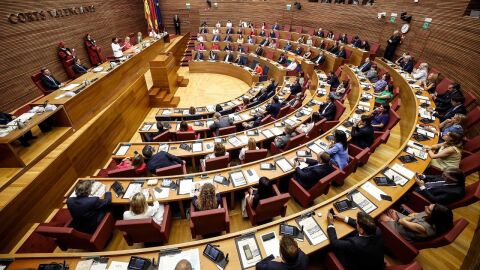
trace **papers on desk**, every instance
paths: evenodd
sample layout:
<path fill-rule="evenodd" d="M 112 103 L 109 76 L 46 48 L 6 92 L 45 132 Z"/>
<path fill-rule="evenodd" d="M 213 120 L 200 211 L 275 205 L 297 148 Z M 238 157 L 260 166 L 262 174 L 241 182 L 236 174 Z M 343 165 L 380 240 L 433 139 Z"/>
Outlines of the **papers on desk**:
<path fill-rule="evenodd" d="M 93 259 L 89 259 L 87 260 L 82 260 L 78 262 L 75 268 L 75 270 L 90 270 L 93 264 L 94 260 Z"/>
<path fill-rule="evenodd" d="M 65 94 L 62 94 L 57 96 L 53 99 L 57 100 L 62 98 L 66 96 Z"/>
<path fill-rule="evenodd" d="M 426 160 L 428 156 L 428 153 L 420 149 L 408 146 L 403 150 L 406 152 L 410 154 L 423 160 Z"/>
<path fill-rule="evenodd" d="M 168 253 L 163 255 L 161 251 L 160 253 L 158 265 L 158 270 L 174 270 L 176 265 L 180 260 L 185 259 L 189 261 L 192 266 L 192 269 L 201 270 L 201 266 L 200 262 L 199 251 L 198 249 L 192 249 L 184 251 Z"/>
<path fill-rule="evenodd" d="M 357 190 L 355 190 L 355 191 L 351 193 L 351 201 L 358 207 L 366 213 L 368 214 L 372 212 L 376 209 L 377 209 L 377 206 L 370 201 L 370 200 Z"/>
<path fill-rule="evenodd" d="M 259 178 L 259 177 L 255 170 L 253 169 L 248 169 L 244 172 L 244 176 L 245 176 L 247 181 L 249 184 L 256 183 L 258 182 Z"/>
<path fill-rule="evenodd" d="M 262 130 L 261 132 L 266 138 L 270 138 L 274 137 L 274 134 L 268 129 L 264 129 L 266 130 Z"/>
<path fill-rule="evenodd" d="M 124 145 L 120 145 L 120 146 L 116 152 L 115 151 L 115 155 L 120 156 L 122 156 L 126 154 L 130 147 L 130 144 L 126 144 Z"/>
<path fill-rule="evenodd" d="M 215 112 L 215 106 L 213 105 L 207 105 L 206 107 L 208 112 Z"/>
<path fill-rule="evenodd" d="M 417 99 L 418 99 L 422 101 L 429 101 L 429 98 L 425 96 L 420 95 L 416 95 Z"/>
<path fill-rule="evenodd" d="M 384 174 L 384 175 L 393 181 L 398 185 L 403 186 L 408 182 L 408 179 L 403 176 L 394 170 L 388 167 L 381 172 Z"/>
<path fill-rule="evenodd" d="M 193 179 L 189 178 L 185 179 L 183 179 L 179 181 L 178 194 L 179 195 L 191 194 L 189 193 L 191 192 L 193 185 Z"/>
<path fill-rule="evenodd" d="M 289 117 L 291 118 L 285 119 L 284 123 L 285 121 L 285 124 L 292 126 L 295 126 L 297 122 L 297 118 L 295 117 Z"/>
<path fill-rule="evenodd" d="M 182 113 L 184 115 L 189 115 L 189 110 L 187 109 L 185 110 L 183 110 Z"/>
<path fill-rule="evenodd" d="M 169 197 L 169 193 L 170 189 L 168 188 L 163 188 L 158 187 L 154 188 L 154 193 L 155 199 L 164 199 Z"/>
<path fill-rule="evenodd" d="M 417 130 L 416 130 L 418 134 L 424 135 L 430 138 L 434 138 L 435 137 L 435 133 L 425 129 L 417 125 Z"/>
<path fill-rule="evenodd" d="M 79 86 L 81 84 L 77 84 L 73 83 L 71 84 L 70 84 L 60 89 L 61 90 L 66 91 L 70 91 Z"/>
<path fill-rule="evenodd" d="M 91 70 L 94 72 L 99 72 L 103 71 L 104 68 L 100 66 L 98 67 L 96 67 Z"/>
<path fill-rule="evenodd" d="M 203 150 L 203 143 L 201 142 L 194 142 L 192 145 L 192 152 L 202 152 Z"/>
<path fill-rule="evenodd" d="M 276 127 L 272 128 L 269 130 L 276 136 L 278 136 L 282 134 L 283 132 L 283 131 Z"/>
<path fill-rule="evenodd" d="M 248 268 L 255 266 L 257 262 L 259 262 L 262 258 L 254 233 L 242 236 L 235 238 L 236 247 L 240 260 L 242 270 Z"/>
<path fill-rule="evenodd" d="M 143 128 L 142 126 L 141 131 L 147 131 L 151 129 L 153 125 L 152 123 L 144 123 Z"/>
<path fill-rule="evenodd" d="M 308 144 L 307 146 L 310 150 L 316 154 L 318 154 L 323 151 L 324 151 L 319 145 L 315 143 L 310 143 L 312 144 Z"/>
<path fill-rule="evenodd" d="M 278 166 L 280 167 L 283 172 L 287 172 L 293 169 L 293 166 L 284 158 L 282 158 L 275 161 Z"/>
<path fill-rule="evenodd" d="M 169 144 L 167 144 L 163 143 L 165 144 L 160 144 L 157 151 L 158 152 L 162 151 L 167 152 L 169 151 Z"/>
<path fill-rule="evenodd" d="M 242 145 L 242 142 L 235 136 L 234 136 L 230 138 L 229 137 L 228 142 L 231 144 L 235 147 L 238 147 Z"/>
<path fill-rule="evenodd" d="M 296 220 L 299 226 L 302 227 L 303 225 L 303 232 L 307 238 L 311 245 L 316 245 L 328 239 L 326 235 L 321 228 L 312 215 L 309 217 L 301 217 L 297 219 Z"/>
<path fill-rule="evenodd" d="M 242 145 L 247 145 L 248 143 L 248 137 L 245 135 L 240 135 L 239 134 L 238 139 L 241 141 Z"/>
<path fill-rule="evenodd" d="M 392 168 L 393 170 L 400 174 L 408 179 L 412 179 L 415 175 L 415 172 L 412 171 L 406 168 L 400 164 L 398 163 L 397 163 L 392 166 Z"/>
<path fill-rule="evenodd" d="M 34 116 L 35 116 L 35 113 L 31 113 L 27 112 L 28 113 L 23 113 L 23 114 L 19 116 L 15 119 L 8 123 L 8 125 L 15 124 L 16 124 L 17 121 L 19 121 L 23 123 L 27 122 L 29 120 Z"/>
<path fill-rule="evenodd" d="M 142 191 L 142 189 L 143 183 L 131 182 L 127 188 L 123 197 L 123 199 L 129 199 L 135 194 Z M 146 196 L 147 199 L 150 196 Z"/>
<path fill-rule="evenodd" d="M 279 240 L 276 235 L 276 234 L 273 230 L 272 232 L 261 235 L 260 240 L 261 238 L 262 244 L 263 246 L 267 257 L 271 255 L 275 257 L 280 257 L 279 246 Z"/>
<path fill-rule="evenodd" d="M 198 189 L 200 190 L 201 187 L 206 183 L 208 183 L 213 184 L 213 180 L 211 179 L 207 180 L 203 180 L 194 182 L 195 183 L 191 185 L 190 193 L 190 197 L 193 197 L 195 194 L 195 189 L 198 183 Z"/>
<path fill-rule="evenodd" d="M 167 115 L 171 115 L 172 111 L 167 109 L 168 110 L 163 110 L 162 113 L 162 115 L 167 116 Z"/>
<path fill-rule="evenodd" d="M 370 107 L 370 103 L 369 102 L 365 102 L 361 101 L 360 100 L 359 105 L 366 107 Z"/>
<path fill-rule="evenodd" d="M 230 173 L 230 179 L 234 187 L 242 186 L 247 184 L 247 182 L 244 175 L 242 171 L 236 171 L 238 172 L 234 172 Z"/>
<path fill-rule="evenodd" d="M 382 200 L 380 196 L 382 194 L 386 195 L 387 194 L 370 182 L 368 181 L 362 185 L 361 188 L 372 196 L 379 201 L 381 201 Z"/>
<path fill-rule="evenodd" d="M 130 263 L 126 262 L 112 261 L 109 266 L 108 269 L 109 270 L 128 270 L 128 264 Z"/>

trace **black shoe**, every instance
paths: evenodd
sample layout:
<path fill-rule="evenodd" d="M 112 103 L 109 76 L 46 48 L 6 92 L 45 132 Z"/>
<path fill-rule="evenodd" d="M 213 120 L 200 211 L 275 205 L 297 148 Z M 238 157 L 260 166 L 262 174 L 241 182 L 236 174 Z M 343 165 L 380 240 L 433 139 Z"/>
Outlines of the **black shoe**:
<path fill-rule="evenodd" d="M 29 143 L 25 141 L 26 142 L 21 142 L 22 146 L 27 147 L 31 146 L 30 145 Z"/>

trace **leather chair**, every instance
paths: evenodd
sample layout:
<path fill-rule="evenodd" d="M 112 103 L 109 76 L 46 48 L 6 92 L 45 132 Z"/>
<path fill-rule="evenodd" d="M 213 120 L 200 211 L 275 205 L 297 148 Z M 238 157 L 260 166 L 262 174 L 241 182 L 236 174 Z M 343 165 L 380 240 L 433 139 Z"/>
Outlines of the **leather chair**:
<path fill-rule="evenodd" d="M 390 130 L 400 121 L 400 117 L 397 113 L 397 112 L 390 108 L 389 113 L 389 119 L 388 123 L 384 126 L 382 131 Z"/>
<path fill-rule="evenodd" d="M 201 168 L 202 172 L 224 168 L 229 167 L 229 163 L 230 159 L 229 155 L 226 155 L 224 156 L 206 159 L 205 162 L 201 162 Z"/>
<path fill-rule="evenodd" d="M 268 50 L 267 52 L 266 50 L 265 57 L 271 60 L 273 60 L 274 54 L 272 50 Z"/>
<path fill-rule="evenodd" d="M 343 66 L 339 66 L 335 72 L 335 75 L 339 78 L 340 78 L 343 68 Z"/>
<path fill-rule="evenodd" d="M 76 74 L 73 69 L 74 61 L 73 57 L 72 59 L 69 59 L 63 62 L 63 65 L 67 75 L 70 79 L 74 79 L 82 75 L 80 74 Z"/>
<path fill-rule="evenodd" d="M 152 218 L 145 219 L 123 220 L 119 220 L 115 222 L 115 227 L 121 231 L 127 244 L 131 247 L 134 243 L 155 242 L 159 242 L 164 243 L 168 242 L 170 230 L 171 230 L 171 220 L 172 222 L 171 211 L 169 205 L 165 203 L 164 208 L 163 220 L 161 224 L 157 224 Z"/>
<path fill-rule="evenodd" d="M 437 86 L 436 89 L 437 94 L 442 95 L 440 94 L 444 94 L 447 90 L 449 85 L 453 83 L 454 82 L 450 79 L 446 77 L 444 77 Z"/>
<path fill-rule="evenodd" d="M 226 198 L 222 196 L 222 207 L 216 209 L 200 211 L 196 211 L 192 202 L 190 205 L 190 228 L 192 236 L 195 239 L 197 235 L 207 235 L 217 233 L 224 231 L 229 234 L 230 230 L 230 224 L 227 203 Z"/>
<path fill-rule="evenodd" d="M 370 47 L 370 56 L 369 56 L 372 61 L 374 60 L 379 50 L 380 46 L 380 44 L 376 43 L 372 43 Z"/>
<path fill-rule="evenodd" d="M 164 132 L 154 137 L 153 137 L 152 141 L 155 142 L 169 142 L 170 140 L 170 130 L 169 132 L 168 130 Z"/>
<path fill-rule="evenodd" d="M 262 159 L 266 158 L 268 154 L 268 150 L 266 149 L 260 149 L 258 150 L 248 150 L 245 152 L 245 156 L 244 160 L 241 161 L 242 164 L 256 161 Z"/>
<path fill-rule="evenodd" d="M 263 72 L 262 75 L 259 76 L 259 81 L 262 82 L 267 80 L 268 79 L 268 75 L 269 69 L 268 65 L 264 64 L 263 68 Z"/>
<path fill-rule="evenodd" d="M 269 115 L 265 117 L 261 120 L 260 125 L 261 126 L 265 125 L 269 123 L 273 122 L 274 119 L 273 118 L 271 115 Z"/>
<path fill-rule="evenodd" d="M 182 175 L 187 173 L 185 163 L 185 161 L 183 161 L 183 164 L 178 164 L 165 167 L 157 169 L 155 173 L 158 176 L 165 176 L 178 175 Z"/>
<path fill-rule="evenodd" d="M 353 144 L 349 144 L 348 147 L 348 151 L 349 155 L 352 155 L 357 161 L 357 166 L 362 166 L 367 163 L 371 154 L 370 152 L 370 148 L 367 148 L 369 147 L 363 149 Z"/>
<path fill-rule="evenodd" d="M 322 119 L 313 125 L 315 126 L 306 134 L 305 141 L 306 142 L 318 137 L 319 136 L 321 135 L 321 126 L 325 121 L 326 123 L 326 119 Z"/>
<path fill-rule="evenodd" d="M 284 31 L 289 32 L 290 32 L 291 28 L 290 25 L 284 25 L 283 28 Z"/>
<path fill-rule="evenodd" d="M 288 150 L 296 147 L 300 145 L 305 139 L 305 133 L 300 133 L 300 134 L 290 138 L 289 140 L 283 148 L 278 148 L 274 142 L 271 143 L 270 151 L 272 154 L 273 155 L 281 153 Z"/>
<path fill-rule="evenodd" d="M 322 264 L 323 268 L 321 269 L 330 270 L 346 270 L 338 259 L 333 252 L 328 252 Z M 422 268 L 420 264 L 415 261 L 408 264 L 402 265 L 389 265 L 386 262 L 386 266 L 385 270 L 421 270 Z"/>
<path fill-rule="evenodd" d="M 460 170 L 467 176 L 471 174 L 479 171 L 480 167 L 480 161 L 479 163 L 480 157 L 480 152 L 478 152 L 461 159 L 459 166 Z M 442 172 L 440 169 L 431 166 L 428 170 L 430 174 L 442 174 Z"/>
<path fill-rule="evenodd" d="M 198 137 L 194 131 L 177 131 L 176 134 L 176 140 L 179 141 L 195 140 L 199 138 Z"/>
<path fill-rule="evenodd" d="M 307 30 L 307 34 L 311 36 L 315 35 L 314 34 L 314 31 L 316 31 L 312 28 L 310 28 Z"/>
<path fill-rule="evenodd" d="M 282 118 L 287 115 L 288 111 L 289 111 L 291 106 L 290 105 L 286 105 L 280 108 L 279 113 L 278 113 L 276 118 L 273 119 L 278 119 Z"/>
<path fill-rule="evenodd" d="M 469 130 L 480 122 L 480 106 L 477 106 L 469 112 L 467 114 L 466 120 L 464 126 L 467 131 Z"/>
<path fill-rule="evenodd" d="M 379 145 L 387 142 L 391 132 L 392 131 L 388 130 L 384 132 L 381 132 L 375 131 L 375 136 L 379 136 L 375 138 L 374 142 L 370 148 L 370 154 L 375 152 L 376 149 Z"/>
<path fill-rule="evenodd" d="M 336 100 L 335 99 L 336 113 L 333 121 L 326 121 L 321 125 L 321 129 L 324 133 L 325 132 L 331 129 L 340 122 L 337 120 L 339 119 L 346 109 L 346 108 L 340 101 Z"/>
<path fill-rule="evenodd" d="M 467 139 L 463 147 L 463 154 L 467 153 L 466 154 L 465 156 L 467 156 L 479 151 L 480 149 L 480 135 L 478 135 L 473 138 L 469 139 Z"/>
<path fill-rule="evenodd" d="M 349 59 L 351 55 L 351 51 L 346 49 L 345 50 L 346 54 L 346 58 L 344 60 L 343 58 L 342 64 L 347 64 L 349 63 Z"/>
<path fill-rule="evenodd" d="M 33 82 L 37 87 L 44 95 L 48 95 L 50 93 L 54 91 L 55 90 L 47 90 L 43 85 L 41 79 L 43 75 L 41 72 L 39 72 L 32 75 L 31 78 Z"/>
<path fill-rule="evenodd" d="M 476 104 L 477 99 L 475 95 L 474 95 L 469 91 L 463 91 L 463 94 L 465 98 L 464 106 L 467 108 L 471 106 L 469 105 Z"/>
<path fill-rule="evenodd" d="M 352 173 L 356 171 L 357 165 L 357 161 L 355 157 L 349 156 L 349 161 L 346 166 L 345 166 L 341 172 L 341 176 L 335 179 L 335 181 L 331 183 L 335 186 L 343 186 L 346 178 Z"/>
<path fill-rule="evenodd" d="M 336 170 L 331 173 L 325 177 L 319 180 L 318 183 L 308 190 L 304 189 L 296 180 L 292 178 L 289 183 L 289 191 L 290 195 L 296 199 L 299 203 L 299 204 L 305 208 L 307 208 L 314 200 L 316 198 L 323 194 L 327 194 L 329 190 L 331 183 L 341 176 L 341 170 Z"/>
<path fill-rule="evenodd" d="M 287 193 L 281 194 L 277 187 L 274 183 L 272 186 L 275 195 L 269 198 L 264 199 L 260 200 L 256 208 L 254 210 L 251 204 L 247 201 L 246 205 L 246 209 L 249 218 L 253 227 L 259 223 L 270 220 L 279 215 L 283 217 L 285 216 L 287 207 L 287 203 L 291 196 Z M 246 194 L 249 192 L 245 192 L 245 196 Z"/>
<path fill-rule="evenodd" d="M 400 98 L 396 97 L 398 98 L 394 98 L 391 103 L 391 109 L 395 111 L 399 111 L 397 110 L 399 109 L 401 105 L 401 101 Z"/>
<path fill-rule="evenodd" d="M 302 33 L 302 27 L 300 26 L 296 26 L 295 28 L 295 32 L 300 33 Z"/>
<path fill-rule="evenodd" d="M 237 127 L 234 125 L 226 127 L 222 128 L 219 128 L 216 136 L 221 136 L 231 134 L 236 132 L 237 131 Z"/>
<path fill-rule="evenodd" d="M 106 213 L 105 217 L 102 220 L 93 234 L 91 234 L 80 232 L 69 226 L 71 222 L 66 224 L 63 226 L 52 226 L 48 224 L 42 225 L 37 228 L 36 232 L 44 236 L 54 238 L 58 246 L 64 251 L 68 249 L 80 249 L 92 251 L 102 251 L 106 245 L 112 234 L 115 226 L 115 222 L 111 213 Z"/>
<path fill-rule="evenodd" d="M 134 166 L 130 166 L 126 168 L 116 168 L 112 170 L 107 171 L 108 178 L 109 177 L 134 177 L 138 176 L 136 172 L 136 168 Z"/>

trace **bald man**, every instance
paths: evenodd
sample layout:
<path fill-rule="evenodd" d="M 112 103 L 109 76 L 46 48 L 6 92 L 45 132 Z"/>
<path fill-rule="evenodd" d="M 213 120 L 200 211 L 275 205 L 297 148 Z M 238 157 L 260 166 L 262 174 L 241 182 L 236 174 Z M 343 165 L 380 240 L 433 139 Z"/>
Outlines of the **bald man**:
<path fill-rule="evenodd" d="M 188 260 L 184 259 L 183 259 L 179 261 L 175 267 L 175 270 L 192 270 L 192 266 L 190 262 Z"/>

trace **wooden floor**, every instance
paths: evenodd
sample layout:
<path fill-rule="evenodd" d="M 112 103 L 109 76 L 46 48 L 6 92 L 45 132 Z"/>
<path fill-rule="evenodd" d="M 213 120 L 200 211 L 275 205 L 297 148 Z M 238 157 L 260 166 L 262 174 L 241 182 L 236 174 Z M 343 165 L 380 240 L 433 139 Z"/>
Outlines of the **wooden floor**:
<path fill-rule="evenodd" d="M 183 67 L 180 72 L 188 76 L 190 80 L 189 86 L 176 91 L 181 98 L 180 106 L 201 105 L 221 102 L 241 95 L 249 87 L 241 81 L 221 75 L 199 74 L 188 74 L 188 70 Z M 429 250 L 422 250 L 416 260 L 420 262 L 424 269 L 459 269 L 467 252 L 477 224 L 480 211 L 480 202 L 467 207 L 455 210 L 454 215 L 455 219 L 462 217 L 466 218 L 470 224 L 454 243 L 446 247 Z M 384 166 L 386 161 L 392 159 L 401 143 L 399 125 L 393 129 L 387 144 L 381 145 L 371 157 L 366 165 L 360 168 L 350 176 L 342 187 L 332 187 L 329 193 L 316 199 L 315 203 L 319 203 L 351 187 L 366 177 L 370 177 L 379 167 Z M 177 218 L 173 221 L 168 245 L 185 242 L 192 240 L 189 228 L 189 220 Z M 229 209 L 231 232 L 252 228 L 249 220 L 242 218 L 240 206 L 241 194 L 237 194 L 235 209 Z M 106 250 L 117 250 L 139 248 L 143 247 L 141 243 L 131 246 L 127 245 L 121 233 L 117 231 Z M 288 204 L 287 215 L 291 215 L 303 209 L 300 205 L 291 199 Z M 158 109 L 153 108 L 144 121 L 152 121 Z M 478 181 L 478 175 L 474 174 L 467 179 L 467 184 Z M 139 143 L 140 138 L 137 133 L 131 140 Z M 388 257 L 390 262 L 395 260 Z"/>

